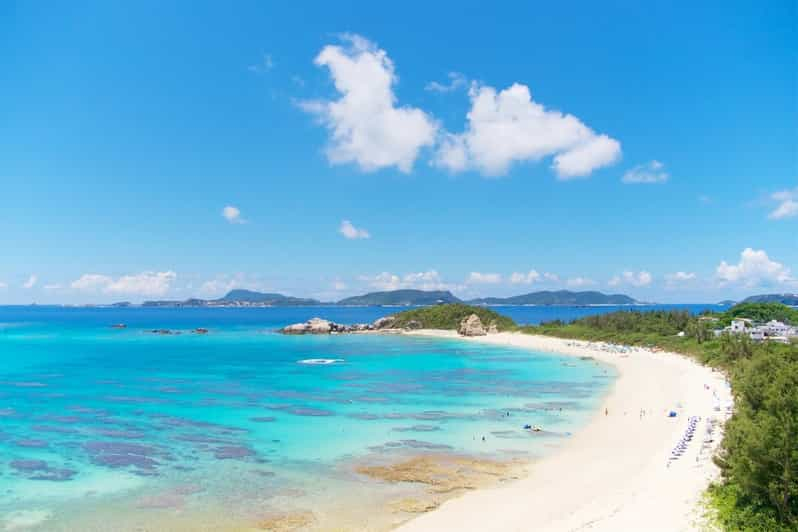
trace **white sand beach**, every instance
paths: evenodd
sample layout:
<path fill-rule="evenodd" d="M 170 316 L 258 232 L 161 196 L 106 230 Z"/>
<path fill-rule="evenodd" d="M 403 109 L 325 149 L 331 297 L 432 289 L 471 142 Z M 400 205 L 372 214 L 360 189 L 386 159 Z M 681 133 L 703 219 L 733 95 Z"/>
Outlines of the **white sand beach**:
<path fill-rule="evenodd" d="M 444 503 L 440 508 L 420 516 L 401 527 L 402 531 L 514 531 L 543 530 L 548 531 L 691 530 L 699 528 L 702 519 L 701 496 L 711 480 L 720 473 L 710 459 L 721 438 L 720 422 L 726 419 L 726 409 L 731 403 L 731 394 L 723 375 L 678 354 L 635 349 L 626 351 L 593 343 L 511 333 L 500 333 L 466 340 L 521 347 L 537 351 L 592 357 L 615 366 L 620 376 L 591 422 L 560 449 L 532 464 L 529 477 L 492 488 L 478 490 Z M 684 434 L 691 416 L 701 418 L 684 454 L 676 460 L 669 460 L 672 451 Z M 420 331 L 412 334 L 451 336 L 456 334 L 438 331 Z M 708 420 L 719 422 L 711 436 L 707 435 Z M 674 419 L 666 416 L 671 409 L 679 414 Z"/>

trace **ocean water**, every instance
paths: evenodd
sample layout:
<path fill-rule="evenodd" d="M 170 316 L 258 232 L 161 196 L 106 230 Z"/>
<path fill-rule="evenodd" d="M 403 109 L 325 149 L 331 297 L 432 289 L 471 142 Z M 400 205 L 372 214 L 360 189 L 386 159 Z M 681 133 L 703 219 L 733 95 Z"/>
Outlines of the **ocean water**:
<path fill-rule="evenodd" d="M 285 336 L 273 332 L 280 326 L 319 315 L 341 322 L 366 322 L 396 310 L 373 308 L 211 309 L 76 309 L 49 307 L 0 307 L 0 529 L 58 530 L 219 529 L 244 527 L 278 511 L 313 511 L 316 524 L 344 520 L 355 528 L 384 528 L 408 516 L 381 516 L 387 509 L 362 504 L 370 498 L 384 502 L 419 488 L 391 485 L 357 475 L 354 465 L 430 453 L 445 453 L 507 460 L 521 456 L 531 460 L 557 447 L 587 421 L 614 379 L 613 370 L 594 361 L 441 339 L 383 335 Z M 499 309 L 516 318 L 529 308 Z M 523 424 L 541 425 L 543 433 L 524 431 Z M 152 329 L 168 329 L 180 334 L 155 334 Z M 192 332 L 199 327 L 210 330 L 206 335 Z M 110 327 L 125 322 L 124 330 Z"/>

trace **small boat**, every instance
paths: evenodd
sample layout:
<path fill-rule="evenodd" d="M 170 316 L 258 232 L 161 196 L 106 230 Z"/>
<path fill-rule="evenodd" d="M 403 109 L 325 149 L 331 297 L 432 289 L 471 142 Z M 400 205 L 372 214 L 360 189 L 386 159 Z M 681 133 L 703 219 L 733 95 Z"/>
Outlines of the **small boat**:
<path fill-rule="evenodd" d="M 124 329 L 127 327 L 126 324 L 122 323 L 116 323 L 118 324 L 113 324 L 111 327 L 115 329 Z"/>

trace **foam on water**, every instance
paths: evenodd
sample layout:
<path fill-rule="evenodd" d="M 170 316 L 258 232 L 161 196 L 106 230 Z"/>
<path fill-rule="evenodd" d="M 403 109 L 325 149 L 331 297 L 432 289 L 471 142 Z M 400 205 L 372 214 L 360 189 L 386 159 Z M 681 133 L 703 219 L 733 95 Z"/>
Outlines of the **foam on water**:
<path fill-rule="evenodd" d="M 307 359 L 296 361 L 300 364 L 313 365 L 328 365 L 337 363 L 341 363 L 346 362 L 342 359 L 321 359 L 313 358 L 311 359 Z"/>

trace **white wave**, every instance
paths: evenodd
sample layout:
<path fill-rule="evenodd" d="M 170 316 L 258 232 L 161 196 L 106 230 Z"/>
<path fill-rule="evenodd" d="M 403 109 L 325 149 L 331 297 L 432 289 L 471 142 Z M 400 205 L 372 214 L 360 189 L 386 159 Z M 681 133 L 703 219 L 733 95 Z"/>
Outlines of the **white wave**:
<path fill-rule="evenodd" d="M 296 362 L 300 364 L 313 365 L 327 365 L 344 362 L 344 359 L 331 359 L 316 358 L 312 359 L 304 359 Z"/>

